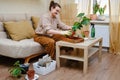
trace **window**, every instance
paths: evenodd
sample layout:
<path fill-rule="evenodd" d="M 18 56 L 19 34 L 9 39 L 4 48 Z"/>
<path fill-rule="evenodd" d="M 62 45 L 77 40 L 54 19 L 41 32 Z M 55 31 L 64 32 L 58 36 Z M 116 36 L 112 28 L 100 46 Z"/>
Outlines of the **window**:
<path fill-rule="evenodd" d="M 99 3 L 101 8 L 102 7 L 105 5 L 107 6 L 105 12 L 103 13 L 107 16 L 109 16 L 109 4 L 108 0 L 97 0 L 98 4 Z M 96 0 L 91 0 L 91 10 L 90 12 L 92 15 L 93 11 L 93 4 Z M 79 7 L 79 4 L 80 0 L 75 0 L 75 3 L 78 4 Z M 96 13 L 99 15 L 99 12 Z M 79 11 L 78 10 L 78 12 L 79 12 Z"/>
<path fill-rule="evenodd" d="M 109 4 L 108 0 L 97 0 L 98 3 L 99 5 L 100 3 L 100 7 L 104 7 L 105 4 L 107 6 L 105 12 L 103 13 L 107 16 L 109 16 Z M 93 11 L 93 4 L 96 0 L 91 0 L 91 15 Z M 99 14 L 99 12 L 96 13 Z"/>

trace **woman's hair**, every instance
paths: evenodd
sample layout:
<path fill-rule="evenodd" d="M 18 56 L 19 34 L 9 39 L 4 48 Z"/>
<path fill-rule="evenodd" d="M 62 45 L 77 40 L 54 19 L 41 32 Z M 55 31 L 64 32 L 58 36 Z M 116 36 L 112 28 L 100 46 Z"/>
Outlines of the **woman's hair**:
<path fill-rule="evenodd" d="M 62 7 L 57 3 L 53 1 L 50 2 L 49 10 L 51 11 L 51 7 L 55 8 L 57 5 L 60 9 Z"/>

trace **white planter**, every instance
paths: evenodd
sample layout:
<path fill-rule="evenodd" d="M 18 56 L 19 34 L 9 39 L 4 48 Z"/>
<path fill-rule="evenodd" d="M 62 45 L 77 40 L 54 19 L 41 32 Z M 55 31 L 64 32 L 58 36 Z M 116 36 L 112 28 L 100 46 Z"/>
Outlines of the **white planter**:
<path fill-rule="evenodd" d="M 50 64 L 49 66 L 45 67 L 40 66 L 39 67 L 38 62 L 33 63 L 33 67 L 35 71 L 35 73 L 43 75 L 45 75 L 55 70 L 56 68 L 56 61 L 53 60 Z"/>
<path fill-rule="evenodd" d="M 98 15 L 97 19 L 103 21 L 104 21 L 106 17 L 104 16 L 106 15 Z"/>

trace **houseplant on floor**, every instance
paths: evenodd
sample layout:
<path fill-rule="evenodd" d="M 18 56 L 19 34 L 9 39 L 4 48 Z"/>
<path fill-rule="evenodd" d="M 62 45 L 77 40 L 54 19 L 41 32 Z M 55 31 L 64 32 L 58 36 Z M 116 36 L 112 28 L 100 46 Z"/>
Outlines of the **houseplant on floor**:
<path fill-rule="evenodd" d="M 20 61 L 16 61 L 13 65 L 14 66 L 10 68 L 9 71 L 12 77 L 19 78 L 21 77 L 22 71 L 24 71 L 24 69 L 20 67 Z"/>

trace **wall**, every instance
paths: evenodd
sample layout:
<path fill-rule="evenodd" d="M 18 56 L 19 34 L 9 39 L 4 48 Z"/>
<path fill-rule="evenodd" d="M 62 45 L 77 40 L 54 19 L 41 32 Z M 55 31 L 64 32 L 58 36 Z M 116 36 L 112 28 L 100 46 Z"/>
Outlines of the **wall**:
<path fill-rule="evenodd" d="M 103 42 L 102 46 L 105 47 L 109 47 L 109 25 L 107 24 L 95 24 L 96 36 L 97 37 L 103 37 Z"/>
<path fill-rule="evenodd" d="M 0 13 L 46 13 L 44 12 L 48 11 L 49 1 L 51 0 L 47 1 L 49 0 L 0 0 Z"/>
<path fill-rule="evenodd" d="M 110 45 L 109 36 L 110 36 L 109 33 L 109 26 L 110 28 L 109 23 L 109 18 L 107 16 L 106 19 L 103 21 L 95 20 L 91 20 L 91 24 L 92 23 L 96 24 L 94 25 L 95 27 L 95 33 L 96 31 L 95 37 L 103 37 L 103 42 L 102 46 L 105 47 L 110 47 L 109 43 Z M 90 29 L 91 31 L 91 26 Z"/>

